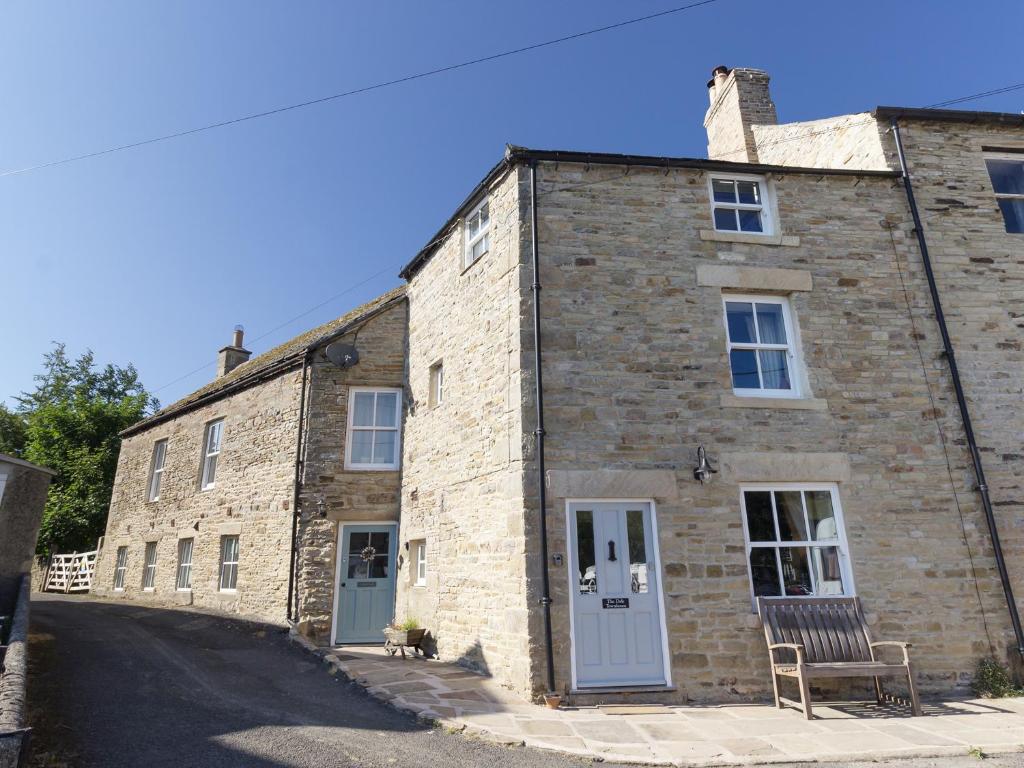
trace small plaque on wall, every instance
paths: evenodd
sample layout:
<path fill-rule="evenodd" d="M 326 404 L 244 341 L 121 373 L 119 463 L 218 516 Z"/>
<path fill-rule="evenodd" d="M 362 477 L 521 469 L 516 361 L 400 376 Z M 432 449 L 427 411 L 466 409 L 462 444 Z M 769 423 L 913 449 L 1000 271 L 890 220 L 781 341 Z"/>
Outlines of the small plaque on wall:
<path fill-rule="evenodd" d="M 602 598 L 602 609 L 616 609 L 629 608 L 629 599 L 620 597 L 618 598 Z"/>

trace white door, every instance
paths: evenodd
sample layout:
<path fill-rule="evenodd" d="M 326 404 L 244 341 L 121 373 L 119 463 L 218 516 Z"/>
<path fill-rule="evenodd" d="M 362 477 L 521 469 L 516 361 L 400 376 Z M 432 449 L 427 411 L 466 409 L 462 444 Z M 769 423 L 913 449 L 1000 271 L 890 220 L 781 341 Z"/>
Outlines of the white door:
<path fill-rule="evenodd" d="M 570 588 L 571 592 L 575 681 L 577 687 L 667 685 L 664 660 L 660 575 L 653 525 L 653 511 L 649 502 L 571 502 L 568 507 Z"/>

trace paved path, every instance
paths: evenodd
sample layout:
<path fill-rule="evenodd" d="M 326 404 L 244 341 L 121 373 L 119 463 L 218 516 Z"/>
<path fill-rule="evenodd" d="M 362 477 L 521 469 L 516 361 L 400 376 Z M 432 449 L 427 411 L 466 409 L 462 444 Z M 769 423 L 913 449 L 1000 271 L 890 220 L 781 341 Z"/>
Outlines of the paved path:
<path fill-rule="evenodd" d="M 449 664 L 413 658 L 406 660 L 384 656 L 380 648 L 344 648 L 318 651 L 331 666 L 367 687 L 368 691 L 402 709 L 439 720 L 445 726 L 521 744 L 606 760 L 692 766 L 804 760 L 837 761 L 886 759 L 925 756 L 965 755 L 974 748 L 987 753 L 1016 752 L 1015 759 L 1024 765 L 1024 699 L 926 702 L 924 717 L 912 717 L 904 706 L 852 703 L 814 706 L 815 719 L 808 723 L 798 711 L 766 705 L 570 707 L 554 711 L 522 701 L 489 680 Z"/>
<path fill-rule="evenodd" d="M 406 767 L 457 766 L 577 768 L 583 764 L 558 754 L 521 748 L 514 749 L 433 729 L 369 696 L 359 686 L 329 675 L 323 664 L 289 642 L 282 632 L 199 613 L 145 608 L 125 603 L 104 603 L 84 597 L 32 596 L 32 676 L 30 684 L 37 764 L 96 768 L 243 766 L 251 768 L 358 766 Z"/>

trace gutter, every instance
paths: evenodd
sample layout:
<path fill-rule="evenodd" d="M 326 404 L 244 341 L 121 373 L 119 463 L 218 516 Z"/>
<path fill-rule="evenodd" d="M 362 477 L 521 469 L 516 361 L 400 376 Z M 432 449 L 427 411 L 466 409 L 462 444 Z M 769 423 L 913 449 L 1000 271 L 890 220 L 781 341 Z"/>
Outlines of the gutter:
<path fill-rule="evenodd" d="M 298 542 L 298 526 L 301 515 L 300 498 L 304 465 L 304 435 L 305 415 L 307 404 L 307 381 L 312 385 L 312 369 L 310 363 L 315 350 L 348 333 L 392 307 L 396 301 L 406 301 L 405 294 L 378 307 L 344 327 L 309 344 L 302 352 L 302 379 L 294 469 L 292 523 L 290 550 L 290 561 L 287 604 L 287 620 L 293 624 L 299 620 L 295 595 L 296 569 Z"/>
<path fill-rule="evenodd" d="M 919 215 L 898 122 L 899 116 L 893 116 L 890 123 L 893 133 L 899 159 L 903 182 L 928 283 L 932 302 L 952 380 L 978 487 L 993 548 L 994 556 L 1016 641 L 1018 653 L 1024 657 L 1024 634 L 1007 570 L 980 452 L 977 445 L 971 419 L 942 306 L 926 242 L 922 220 Z"/>
<path fill-rule="evenodd" d="M 537 424 L 535 431 L 536 441 L 538 502 L 540 515 L 541 562 L 542 576 L 542 595 L 540 599 L 543 615 L 545 637 L 547 694 L 555 694 L 551 613 L 550 583 L 548 569 L 548 554 L 545 467 L 545 437 L 543 403 L 542 362 L 542 351 L 540 319 L 540 266 L 538 242 L 537 215 L 536 161 L 530 163 L 531 237 L 533 276 L 532 287 L 536 414 Z"/>
<path fill-rule="evenodd" d="M 887 170 L 832 169 L 743 163 L 692 158 L 666 157 L 553 150 L 536 150 L 507 144 L 504 158 L 489 171 L 457 208 L 448 220 L 400 272 L 399 277 L 409 280 L 440 246 L 458 223 L 463 211 L 478 199 L 482 192 L 517 164 L 534 165 L 539 162 L 560 162 L 587 165 L 612 165 L 661 169 L 681 168 L 715 172 L 756 173 L 787 175 L 839 176 L 862 177 L 897 178 L 899 173 Z"/>
<path fill-rule="evenodd" d="M 300 498 L 303 464 L 303 444 L 307 382 L 311 352 L 308 348 L 303 356 L 301 391 L 299 409 L 294 470 L 291 537 L 290 544 L 290 559 L 287 601 L 287 620 L 294 622 L 298 621 L 298 610 L 293 610 L 294 600 L 294 594 L 296 575 L 297 545 L 298 524 L 301 513 L 300 508 Z"/>

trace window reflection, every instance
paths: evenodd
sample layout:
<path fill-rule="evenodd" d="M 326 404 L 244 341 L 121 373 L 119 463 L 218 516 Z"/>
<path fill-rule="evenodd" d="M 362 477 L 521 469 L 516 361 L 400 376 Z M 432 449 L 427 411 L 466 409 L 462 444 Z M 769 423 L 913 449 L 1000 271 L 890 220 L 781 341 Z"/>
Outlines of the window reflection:
<path fill-rule="evenodd" d="M 840 595 L 849 594 L 843 575 L 839 520 L 836 514 L 831 490 L 778 489 L 770 490 L 745 491 L 743 495 L 749 556 L 748 562 L 755 596 L 783 596 Z"/>
<path fill-rule="evenodd" d="M 597 581 L 595 552 L 593 512 L 588 510 L 581 510 L 576 512 L 576 528 L 579 575 L 579 590 L 581 594 L 595 593 L 597 589 Z"/>
<path fill-rule="evenodd" d="M 648 590 L 648 568 L 645 537 L 644 516 L 642 510 L 627 510 L 627 530 L 631 583 L 631 591 L 635 594 L 646 594 Z"/>
<path fill-rule="evenodd" d="M 388 578 L 389 574 L 390 532 L 351 532 L 349 536 L 347 577 L 357 579 L 381 579 Z"/>

